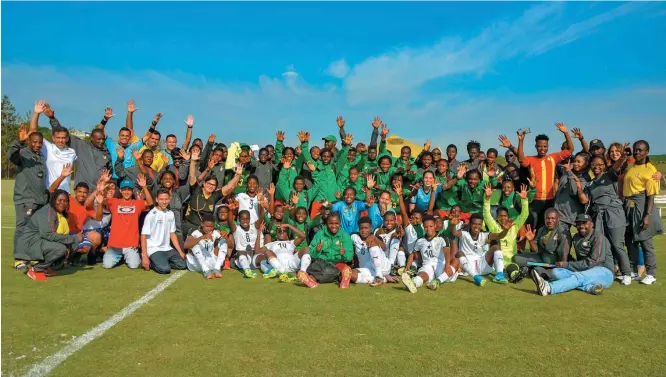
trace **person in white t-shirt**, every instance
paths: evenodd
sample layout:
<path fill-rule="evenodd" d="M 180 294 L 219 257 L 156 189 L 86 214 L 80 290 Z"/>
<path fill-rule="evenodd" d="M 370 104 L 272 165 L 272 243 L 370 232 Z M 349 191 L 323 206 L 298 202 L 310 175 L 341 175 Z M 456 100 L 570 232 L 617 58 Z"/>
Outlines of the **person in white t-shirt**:
<path fill-rule="evenodd" d="M 259 219 L 253 226 L 250 223 L 251 216 L 248 210 L 239 210 L 238 215 L 238 226 L 234 220 L 233 215 L 229 216 L 229 226 L 234 237 L 235 257 L 234 261 L 236 266 L 243 271 L 246 278 L 256 278 L 256 273 L 252 270 L 257 267 L 255 252 L 263 246 L 263 237 L 260 230 L 263 228 L 263 207 L 259 205 Z"/>
<path fill-rule="evenodd" d="M 390 276 L 391 268 L 391 263 L 384 250 L 386 247 L 385 243 L 378 237 L 372 234 L 372 220 L 368 217 L 362 217 L 359 221 L 359 234 L 355 234 L 351 235 L 352 240 L 355 252 L 358 259 L 358 268 L 352 270 L 351 281 L 357 284 L 368 284 L 373 287 L 381 285 L 387 282 L 396 283 L 399 281 Z"/>
<path fill-rule="evenodd" d="M 46 172 L 45 177 L 46 183 L 46 187 L 51 187 L 54 181 L 60 177 L 63 167 L 67 164 L 73 165 L 77 158 L 76 151 L 67 145 L 69 138 L 69 131 L 65 128 L 60 127 L 52 129 L 52 134 L 53 144 L 44 138 L 41 152 L 45 158 Z M 42 99 L 34 104 L 34 112 L 31 121 L 29 134 L 38 130 L 38 121 L 39 117 L 44 111 L 47 104 Z M 58 188 L 70 193 L 71 176 L 67 176 L 62 181 Z"/>
<path fill-rule="evenodd" d="M 187 265 L 185 261 L 185 256 L 177 239 L 174 213 L 167 208 L 170 202 L 170 194 L 168 190 L 164 189 L 158 190 L 156 198 L 157 206 L 146 215 L 141 233 L 141 249 L 142 267 L 146 270 L 151 268 L 158 273 L 163 274 L 169 274 L 172 269 L 182 270 L 187 269 Z M 171 243 L 176 248 L 172 248 Z"/>
<path fill-rule="evenodd" d="M 240 193 L 235 195 L 235 199 L 238 203 L 238 211 L 247 210 L 250 214 L 250 225 L 254 225 L 259 218 L 259 208 L 261 204 L 265 199 L 263 194 L 259 192 L 258 179 L 255 175 L 250 175 L 247 179 L 247 183 L 246 185 L 247 189 L 245 193 Z"/>
<path fill-rule="evenodd" d="M 296 227 L 290 224 L 280 224 L 276 231 L 276 236 L 277 240 L 269 243 L 260 249 L 256 261 L 264 273 L 263 278 L 273 278 L 279 275 L 280 282 L 291 282 L 299 279 L 292 274 L 298 271 L 306 271 L 312 261 L 307 248 L 296 251 L 296 247 L 302 243 L 305 239 L 305 233 Z M 294 240 L 289 240 L 289 230 L 296 236 Z"/>
<path fill-rule="evenodd" d="M 202 219 L 199 228 L 191 231 L 184 243 L 184 248 L 190 250 L 187 254 L 186 259 L 188 270 L 196 272 L 201 272 L 206 280 L 217 278 L 222 278 L 222 274 L 221 269 L 226 257 L 227 251 L 226 238 L 222 237 L 221 233 L 215 229 L 215 221 L 212 215 L 205 214 Z"/>
<path fill-rule="evenodd" d="M 415 277 L 412 278 L 410 274 L 406 272 L 401 273 L 401 280 L 408 290 L 412 293 L 416 293 L 418 288 L 440 276 L 445 265 L 445 248 L 449 247 L 447 240 L 441 237 L 437 236 L 435 221 L 434 217 L 428 215 L 423 218 L 423 226 L 425 234 L 423 238 L 419 238 L 412 253 L 408 257 L 406 268 L 407 272 L 410 269 L 415 257 L 420 256 L 422 263 Z"/>

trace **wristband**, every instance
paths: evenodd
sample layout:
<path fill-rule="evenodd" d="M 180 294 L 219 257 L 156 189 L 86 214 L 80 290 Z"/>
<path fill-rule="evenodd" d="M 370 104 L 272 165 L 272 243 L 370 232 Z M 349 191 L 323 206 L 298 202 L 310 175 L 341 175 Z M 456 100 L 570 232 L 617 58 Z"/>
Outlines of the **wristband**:
<path fill-rule="evenodd" d="M 108 121 L 109 118 L 103 117 L 103 118 L 100 123 L 103 125 L 106 125 Z"/>
<path fill-rule="evenodd" d="M 189 126 L 186 128 L 191 129 L 193 128 L 193 126 Z"/>

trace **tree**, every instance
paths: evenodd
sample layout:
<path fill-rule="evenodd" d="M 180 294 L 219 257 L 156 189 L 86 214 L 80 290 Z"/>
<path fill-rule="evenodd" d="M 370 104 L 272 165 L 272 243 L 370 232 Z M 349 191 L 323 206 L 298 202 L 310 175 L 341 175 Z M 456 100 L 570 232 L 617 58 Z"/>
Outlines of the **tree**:
<path fill-rule="evenodd" d="M 21 124 L 25 123 L 25 121 L 16 111 L 8 96 L 3 95 L 1 104 L 2 108 L 1 126 L 2 130 L 1 141 L 1 167 L 3 176 L 7 178 L 13 177 L 15 174 L 15 167 L 10 162 L 7 157 L 7 153 L 11 144 L 18 138 L 18 129 Z"/>

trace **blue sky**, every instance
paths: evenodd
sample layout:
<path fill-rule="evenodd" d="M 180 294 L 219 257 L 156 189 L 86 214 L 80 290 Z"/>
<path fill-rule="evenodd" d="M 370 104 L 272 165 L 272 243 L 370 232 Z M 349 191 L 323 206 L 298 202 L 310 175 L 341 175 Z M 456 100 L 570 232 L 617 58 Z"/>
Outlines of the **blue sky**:
<path fill-rule="evenodd" d="M 2 3 L 2 93 L 8 95 L 20 111 L 28 111 L 36 99 L 45 98 L 65 125 L 88 130 L 102 117 L 104 106 L 113 106 L 118 116 L 108 126 L 114 133 L 122 126 L 127 99 L 135 98 L 138 108 L 134 124 L 142 132 L 158 110 L 164 114 L 159 130 L 184 136 L 184 118 L 190 113 L 195 116 L 195 135 L 204 138 L 213 131 L 223 142 L 273 143 L 276 129 L 287 131 L 287 144 L 295 144 L 297 130 L 309 129 L 316 138 L 336 132 L 335 117 L 342 114 L 356 141 L 369 139 L 371 118 L 378 114 L 394 133 L 420 144 L 430 137 L 435 145 L 457 144 L 461 149 L 470 138 L 481 141 L 483 149 L 497 146 L 498 133 L 513 135 L 516 128 L 531 127 L 534 133 L 549 133 L 558 145 L 562 138 L 552 125 L 557 121 L 582 128 L 587 139 L 602 137 L 606 142 L 663 138 L 666 116 L 666 3 L 651 3 L 269 3 Z M 666 153 L 666 145 L 653 145 L 653 152 Z"/>

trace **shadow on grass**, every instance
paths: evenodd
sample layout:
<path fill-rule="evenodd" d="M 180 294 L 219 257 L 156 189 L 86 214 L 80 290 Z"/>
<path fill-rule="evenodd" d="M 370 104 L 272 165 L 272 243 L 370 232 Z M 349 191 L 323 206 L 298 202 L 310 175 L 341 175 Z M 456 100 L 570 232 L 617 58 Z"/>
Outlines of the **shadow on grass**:
<path fill-rule="evenodd" d="M 538 295 L 536 291 L 537 290 L 531 289 L 525 289 L 521 288 L 511 287 L 511 289 L 519 291 L 525 293 L 534 295 Z"/>
<path fill-rule="evenodd" d="M 56 275 L 48 278 L 56 278 L 61 276 L 65 276 L 74 274 L 78 272 L 84 271 L 93 270 L 93 266 L 69 266 L 60 270 L 56 270 Z"/>

